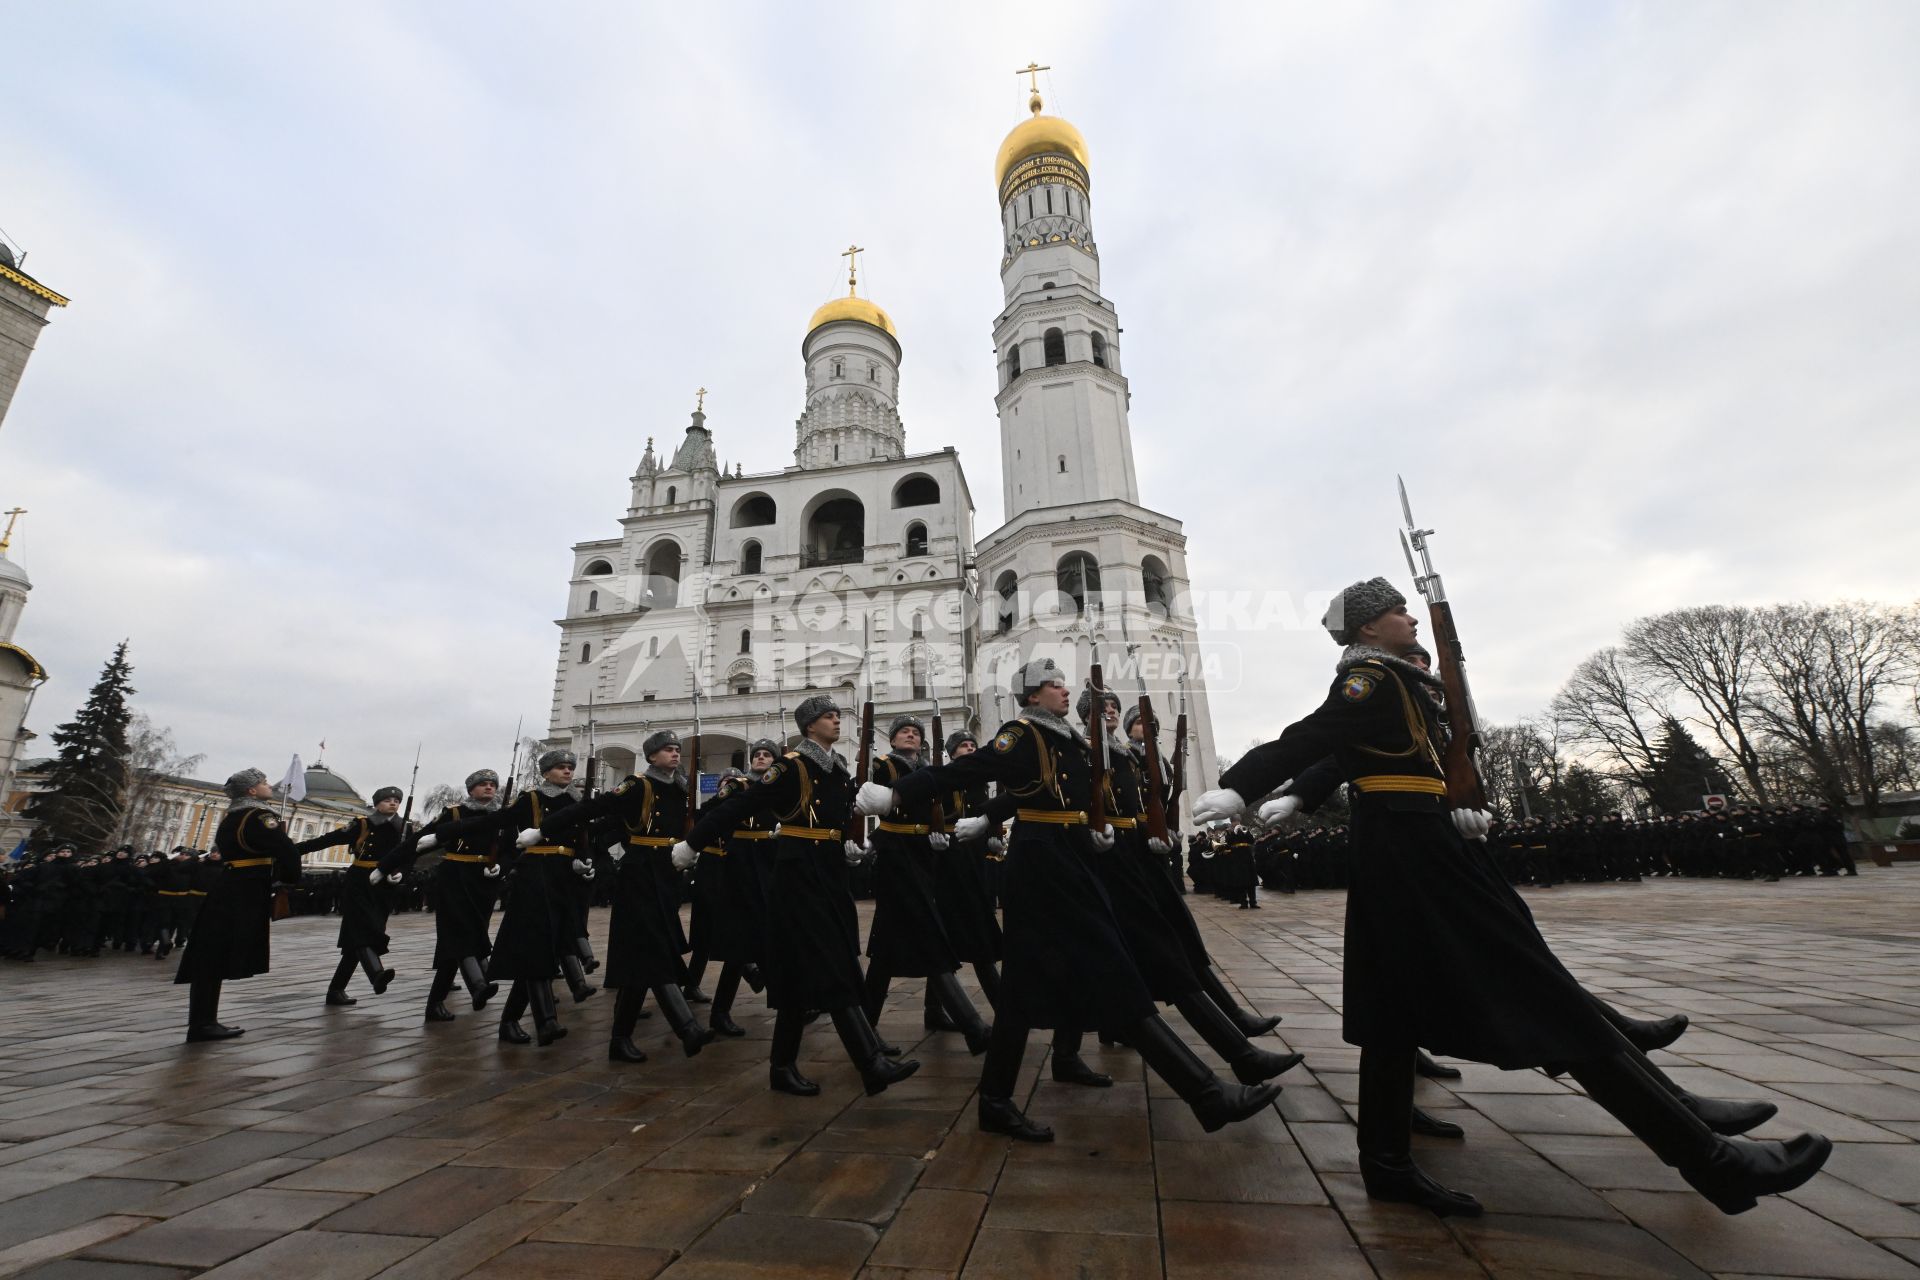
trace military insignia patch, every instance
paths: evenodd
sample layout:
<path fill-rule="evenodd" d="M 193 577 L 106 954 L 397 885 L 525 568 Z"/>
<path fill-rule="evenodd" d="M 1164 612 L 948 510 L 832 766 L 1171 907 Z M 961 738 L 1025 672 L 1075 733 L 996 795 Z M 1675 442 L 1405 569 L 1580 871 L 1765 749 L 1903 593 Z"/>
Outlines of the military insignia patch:
<path fill-rule="evenodd" d="M 263 825 L 268 829 L 275 829 L 279 827 L 279 822 L 277 818 L 271 816 L 267 816 L 262 819 Z"/>
<path fill-rule="evenodd" d="M 1002 753 L 1010 752 L 1019 740 L 1019 733 L 1017 729 L 1008 728 L 996 736 L 992 744 L 995 750 Z"/>
<path fill-rule="evenodd" d="M 1376 686 L 1376 680 L 1368 675 L 1356 672 L 1347 677 L 1339 689 L 1343 699 L 1350 702 L 1361 702 L 1369 698 Z"/>

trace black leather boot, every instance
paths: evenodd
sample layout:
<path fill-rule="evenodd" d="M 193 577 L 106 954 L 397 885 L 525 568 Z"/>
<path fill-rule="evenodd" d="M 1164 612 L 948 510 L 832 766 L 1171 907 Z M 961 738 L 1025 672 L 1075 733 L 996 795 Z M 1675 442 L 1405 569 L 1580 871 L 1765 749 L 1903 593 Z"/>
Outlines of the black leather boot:
<path fill-rule="evenodd" d="M 498 984 L 488 981 L 483 968 L 477 957 L 464 957 L 460 964 L 460 973 L 470 997 L 472 1008 L 476 1011 L 484 1007 L 498 991 Z"/>
<path fill-rule="evenodd" d="M 189 1024 L 186 1036 L 186 1043 L 214 1042 L 235 1038 L 245 1033 L 242 1029 L 226 1026 L 218 1022 L 217 1015 L 221 989 L 220 980 L 199 979 L 189 985 Z"/>
<path fill-rule="evenodd" d="M 364 947 L 359 950 L 358 959 L 369 980 L 375 995 L 382 995 L 395 976 L 395 971 L 382 965 L 380 957 L 372 947 Z"/>
<path fill-rule="evenodd" d="M 355 970 L 357 958 L 344 951 L 328 986 L 325 1002 L 328 1006 L 351 1006 L 357 1004 L 357 999 L 347 996 L 345 988 Z"/>
<path fill-rule="evenodd" d="M 1244 1035 L 1249 1038 L 1269 1033 L 1282 1022 L 1280 1015 L 1261 1017 L 1250 1013 L 1240 1006 L 1215 972 L 1209 967 L 1202 970 L 1199 975 L 1205 992 L 1223 1012 L 1234 1021 Z"/>
<path fill-rule="evenodd" d="M 875 1096 L 890 1086 L 912 1076 L 921 1066 L 917 1060 L 892 1060 L 885 1054 L 881 1041 L 860 1006 L 855 1005 L 830 1011 L 832 1022 L 849 1056 L 860 1072 L 866 1094 Z"/>
<path fill-rule="evenodd" d="M 1128 1041 L 1154 1071 L 1162 1077 L 1189 1106 L 1206 1131 L 1213 1132 L 1235 1122 L 1246 1119 L 1270 1107 L 1281 1091 L 1279 1086 L 1269 1082 L 1250 1086 L 1224 1083 L 1194 1054 L 1157 1013 L 1142 1020 L 1128 1035 Z"/>
<path fill-rule="evenodd" d="M 862 1004 L 862 1011 L 869 1025 L 873 1030 L 884 1055 L 893 1058 L 899 1058 L 902 1053 L 901 1048 L 886 1041 L 878 1035 L 878 1029 L 890 983 L 890 972 L 881 965 L 870 960 L 865 976 Z"/>
<path fill-rule="evenodd" d="M 583 963 L 577 955 L 561 955 L 560 966 L 574 1003 L 582 1003 L 598 991 L 598 987 L 586 981 Z"/>
<path fill-rule="evenodd" d="M 554 996 L 549 980 L 529 980 L 527 987 L 528 1000 L 533 1010 L 536 1025 L 535 1038 L 538 1046 L 545 1047 L 566 1036 L 568 1030 L 559 1024 Z"/>
<path fill-rule="evenodd" d="M 450 968 L 435 969 L 423 1020 L 430 1022 L 454 1021 L 454 1014 L 445 1007 L 445 998 L 450 993 L 454 979 L 454 970 Z"/>
<path fill-rule="evenodd" d="M 778 1010 L 776 1014 L 769 1060 L 769 1086 L 772 1090 L 804 1097 L 818 1096 L 820 1086 L 802 1075 L 797 1068 L 797 1056 L 807 1019 L 791 1010 Z"/>
<path fill-rule="evenodd" d="M 1416 1072 L 1421 1078 L 1453 1080 L 1462 1078 L 1461 1071 L 1449 1065 L 1444 1065 L 1437 1062 L 1422 1050 L 1416 1050 Z"/>
<path fill-rule="evenodd" d="M 978 1098 L 977 1111 L 978 1128 L 983 1132 L 1007 1135 L 1018 1141 L 1033 1143 L 1052 1143 L 1055 1135 L 1051 1128 L 1031 1120 L 1008 1098 L 995 1098 L 981 1092 Z"/>
<path fill-rule="evenodd" d="M 731 960 L 723 965 L 709 1012 L 708 1027 L 718 1035 L 736 1038 L 742 1037 L 747 1033 L 730 1016 L 740 981 L 739 968 Z"/>
<path fill-rule="evenodd" d="M 581 962 L 584 973 L 593 973 L 601 966 L 595 955 L 590 939 L 584 936 L 576 938 L 576 954 Z"/>
<path fill-rule="evenodd" d="M 1096 1088 L 1110 1088 L 1114 1082 L 1110 1075 L 1093 1070 L 1080 1055 L 1083 1032 L 1061 1029 L 1055 1031 L 1052 1046 L 1050 1070 L 1052 1079 L 1056 1082 Z"/>
<path fill-rule="evenodd" d="M 926 987 L 923 1017 L 923 1028 L 929 1032 L 948 1032 L 960 1029 L 946 1013 L 934 984 L 930 981 Z"/>
<path fill-rule="evenodd" d="M 531 1042 L 531 1038 L 518 1021 L 524 1013 L 528 1004 L 527 985 L 524 980 L 516 980 L 512 984 L 508 997 L 503 1007 L 498 1037 L 501 1042 L 524 1045 Z"/>
<path fill-rule="evenodd" d="M 1438 1215 L 1480 1216 L 1484 1209 L 1472 1195 L 1438 1184 L 1412 1161 L 1410 1151 L 1416 1050 L 1410 1046 L 1363 1046 L 1360 1062 L 1358 1124 L 1357 1138 L 1363 1182 L 1370 1199 L 1421 1206 Z"/>
<path fill-rule="evenodd" d="M 689 1005 L 710 1003 L 710 997 L 701 990 L 700 982 L 704 975 L 708 962 L 708 958 L 704 951 L 696 951 L 689 957 L 687 976 L 680 989 L 684 998 Z"/>
<path fill-rule="evenodd" d="M 608 1057 L 610 1061 L 635 1063 L 646 1062 L 646 1054 L 633 1044 L 631 1039 L 644 989 L 636 986 L 629 986 L 618 989 L 615 999 L 615 1011 L 610 1037 Z"/>
<path fill-rule="evenodd" d="M 964 1034 L 970 1054 L 977 1056 L 986 1053 L 990 1035 L 990 1028 L 967 998 L 955 973 L 942 973 L 928 977 L 928 989 L 933 992 L 955 1028 Z"/>
<path fill-rule="evenodd" d="M 714 1037 L 714 1033 L 698 1026 L 679 987 L 667 982 L 653 988 L 653 994 L 674 1033 L 679 1037 L 686 1057 L 696 1056 Z"/>
<path fill-rule="evenodd" d="M 1452 1139 L 1464 1137 L 1464 1129 L 1459 1125 L 1452 1122 L 1439 1119 L 1415 1105 L 1411 1110 L 1410 1121 L 1410 1132 L 1417 1135 Z"/>
<path fill-rule="evenodd" d="M 1629 1050 L 1602 1058 L 1569 1064 L 1569 1072 L 1585 1091 L 1723 1213 L 1739 1214 L 1755 1207 L 1758 1196 L 1793 1190 L 1815 1176 L 1832 1152 L 1832 1141 L 1819 1134 L 1804 1134 L 1784 1142 L 1747 1140 L 1714 1134 L 1701 1119 L 1646 1070 L 1644 1060 Z"/>
<path fill-rule="evenodd" d="M 1723 1100 L 1696 1096 L 1683 1088 L 1643 1055 L 1638 1061 L 1643 1070 L 1697 1116 L 1715 1133 L 1724 1136 L 1736 1136 L 1747 1132 L 1771 1119 L 1778 1111 L 1777 1104 L 1763 1100 Z"/>
<path fill-rule="evenodd" d="M 1656 1020 L 1635 1019 L 1623 1013 L 1595 995 L 1593 1001 L 1610 1023 L 1643 1055 L 1667 1047 L 1679 1039 L 1689 1027 L 1689 1020 L 1686 1014 L 1678 1014 Z"/>
<path fill-rule="evenodd" d="M 1242 1084 L 1257 1084 L 1274 1078 L 1298 1065 L 1304 1058 L 1299 1052 L 1280 1054 L 1255 1047 L 1224 1012 L 1204 992 L 1192 992 L 1175 999 L 1175 1006 L 1212 1049 L 1226 1061 Z"/>
<path fill-rule="evenodd" d="M 748 963 L 742 967 L 742 977 L 750 989 L 756 994 L 762 993 L 765 988 L 765 980 L 763 972 L 757 963 Z"/>

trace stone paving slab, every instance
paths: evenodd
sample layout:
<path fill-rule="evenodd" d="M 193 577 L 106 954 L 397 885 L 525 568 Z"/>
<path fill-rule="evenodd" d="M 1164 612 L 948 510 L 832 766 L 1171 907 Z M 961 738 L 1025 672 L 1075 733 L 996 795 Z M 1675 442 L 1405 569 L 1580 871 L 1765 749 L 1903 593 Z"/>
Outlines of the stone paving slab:
<path fill-rule="evenodd" d="M 1578 977 L 1634 1014 L 1690 1013 L 1695 1027 L 1657 1061 L 1687 1087 L 1780 1105 L 1761 1137 L 1818 1127 L 1838 1143 L 1828 1170 L 1803 1189 L 1734 1219 L 1718 1214 L 1567 1081 L 1465 1063 L 1460 1081 L 1419 1083 L 1418 1101 L 1466 1128 L 1465 1142 L 1416 1139 L 1417 1155 L 1437 1176 L 1480 1195 L 1489 1216 L 1466 1223 L 1367 1200 L 1357 1174 L 1352 1117 L 1357 1053 L 1340 1039 L 1341 895 L 1266 896 L 1258 913 L 1189 898 L 1225 979 L 1250 1006 L 1286 1017 L 1271 1043 L 1307 1054 L 1273 1111 L 1211 1136 L 1131 1052 L 1087 1044 L 1088 1061 L 1117 1078 L 1107 1091 L 1061 1086 L 1046 1078 L 1044 1036 L 1030 1045 L 1019 1093 L 1059 1140 L 1037 1148 L 978 1133 L 971 1117 L 978 1064 L 957 1037 L 920 1031 L 921 982 L 897 981 L 881 1030 L 924 1063 L 914 1080 L 868 1099 L 824 1020 L 809 1028 L 800 1056 L 823 1094 L 803 1100 L 767 1091 L 764 1061 L 772 1016 L 746 992 L 734 1014 L 748 1034 L 687 1060 L 656 1015 L 635 1036 L 652 1060 L 636 1067 L 605 1060 L 610 998 L 561 1005 L 570 1036 L 545 1050 L 499 1044 L 489 1011 L 430 1026 L 420 1020 L 433 926 L 424 914 L 394 919 L 395 988 L 346 1010 L 321 1006 L 335 922 L 296 918 L 274 926 L 274 973 L 228 987 L 222 1015 L 250 1033 L 224 1046 L 184 1046 L 172 965 L 118 956 L 0 966 L 14 1033 L 0 1046 L 0 1275 L 60 1280 L 182 1280 L 186 1277 L 440 1278 L 847 1277 L 1423 1277 L 1920 1277 L 1920 867 L 1773 885 L 1682 881 L 1528 891 L 1543 930 Z M 1176 1017 L 1173 1024 L 1207 1061 L 1218 1061 Z"/>

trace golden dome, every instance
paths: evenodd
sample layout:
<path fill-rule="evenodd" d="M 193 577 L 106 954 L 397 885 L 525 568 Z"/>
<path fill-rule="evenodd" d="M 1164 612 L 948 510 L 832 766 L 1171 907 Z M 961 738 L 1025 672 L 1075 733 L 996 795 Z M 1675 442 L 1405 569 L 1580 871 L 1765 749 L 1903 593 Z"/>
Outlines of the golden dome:
<path fill-rule="evenodd" d="M 864 323 L 880 329 L 897 340 L 897 332 L 890 318 L 880 307 L 867 299 L 855 296 L 835 298 L 821 306 L 813 313 L 807 328 L 808 335 L 823 325 L 837 321 L 854 321 Z"/>
<path fill-rule="evenodd" d="M 1022 161 L 1037 155 L 1056 153 L 1069 155 L 1083 168 L 1089 168 L 1088 148 L 1085 139 L 1073 125 L 1061 118 L 1037 113 L 1013 129 L 1002 143 L 997 156 L 995 177 L 996 187 L 1003 185 L 1010 170 Z"/>

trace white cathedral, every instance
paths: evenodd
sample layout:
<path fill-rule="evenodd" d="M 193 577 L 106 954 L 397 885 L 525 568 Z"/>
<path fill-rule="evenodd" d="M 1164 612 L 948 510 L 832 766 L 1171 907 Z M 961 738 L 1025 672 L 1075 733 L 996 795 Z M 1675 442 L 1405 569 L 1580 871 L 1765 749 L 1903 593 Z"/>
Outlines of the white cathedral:
<path fill-rule="evenodd" d="M 875 702 L 877 739 L 894 713 L 943 714 L 943 728 L 989 734 L 1014 712 L 1008 679 L 1030 657 L 1053 656 L 1081 684 L 1093 660 L 1128 707 L 1146 686 L 1160 721 L 1162 758 L 1171 758 L 1177 713 L 1188 712 L 1188 796 L 1215 785 L 1217 765 L 1180 521 L 1142 506 L 1132 450 L 1121 329 L 1114 305 L 1103 296 L 1089 201 L 1088 146 L 1074 125 L 1044 113 L 1036 90 L 1026 119 L 1001 144 L 995 169 L 1002 212 L 1004 309 L 995 319 L 1004 524 L 975 542 L 971 493 L 955 449 L 913 453 L 897 408 L 902 350 L 892 318 L 853 287 L 812 314 L 802 346 L 806 391 L 792 464 L 768 473 L 721 472 L 701 408 L 669 458 L 648 441 L 617 536 L 576 544 L 547 739 L 596 758 L 602 778 L 633 772 L 642 740 L 658 728 L 703 732 L 702 773 L 740 764 L 755 738 L 793 739 L 792 709 L 813 690 L 834 691 L 844 708 Z"/>

